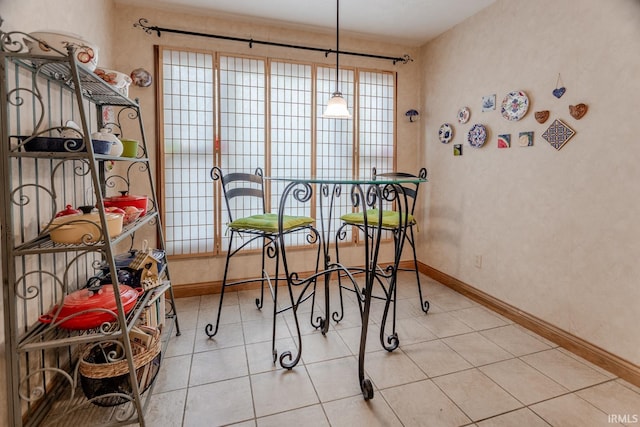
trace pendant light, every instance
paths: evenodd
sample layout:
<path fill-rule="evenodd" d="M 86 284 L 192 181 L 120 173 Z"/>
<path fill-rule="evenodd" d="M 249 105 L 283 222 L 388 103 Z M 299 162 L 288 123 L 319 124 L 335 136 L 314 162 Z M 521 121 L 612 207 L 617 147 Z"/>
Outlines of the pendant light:
<path fill-rule="evenodd" d="M 336 0 L 337 4 L 336 45 L 336 65 L 335 90 L 328 102 L 323 115 L 324 118 L 337 118 L 344 119 L 351 118 L 351 115 L 348 110 L 346 101 L 339 90 L 339 0 Z"/>

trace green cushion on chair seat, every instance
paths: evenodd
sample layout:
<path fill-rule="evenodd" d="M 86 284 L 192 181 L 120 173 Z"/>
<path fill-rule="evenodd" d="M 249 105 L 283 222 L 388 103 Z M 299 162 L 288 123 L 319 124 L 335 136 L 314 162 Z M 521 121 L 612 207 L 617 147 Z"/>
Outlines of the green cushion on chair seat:
<path fill-rule="evenodd" d="M 268 213 L 266 214 L 260 214 L 237 219 L 228 224 L 229 227 L 235 229 L 242 229 L 257 230 L 269 232 L 278 232 L 278 214 Z M 295 216 L 283 215 L 283 230 L 290 230 L 294 228 L 311 224 L 316 220 L 314 218 L 303 216 Z"/>
<path fill-rule="evenodd" d="M 400 226 L 400 215 L 398 212 L 389 210 L 382 210 L 382 227 L 395 228 Z M 341 220 L 349 224 L 364 225 L 364 214 L 360 212 L 346 214 L 341 216 Z M 367 215 L 368 225 L 374 226 L 378 226 L 379 213 L 378 209 L 367 210 Z M 414 221 L 414 216 L 408 213 L 407 223 L 411 225 Z"/>

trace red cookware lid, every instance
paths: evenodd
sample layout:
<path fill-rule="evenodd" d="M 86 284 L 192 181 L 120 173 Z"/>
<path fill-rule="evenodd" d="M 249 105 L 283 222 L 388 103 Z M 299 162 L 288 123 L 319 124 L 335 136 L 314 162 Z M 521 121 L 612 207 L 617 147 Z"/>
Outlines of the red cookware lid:
<path fill-rule="evenodd" d="M 86 310 L 105 309 L 115 312 L 117 307 L 115 301 L 113 287 L 110 283 L 101 287 L 99 291 L 95 292 L 85 289 L 81 289 L 71 293 L 65 297 L 63 305 L 57 317 L 53 318 L 58 310 L 58 306 L 53 307 L 49 313 L 41 316 L 39 320 L 44 323 L 58 322 L 77 313 L 86 312 L 61 322 L 58 326 L 68 329 L 89 329 L 97 327 L 106 322 L 111 322 L 115 321 L 114 314 L 103 311 L 88 311 Z M 119 285 L 119 290 L 125 313 L 127 313 L 133 308 L 138 297 L 142 290 L 136 290 L 126 285 Z"/>
<path fill-rule="evenodd" d="M 97 292 L 93 292 L 88 289 L 81 289 L 70 294 L 65 297 L 63 307 L 63 311 L 67 311 L 76 312 L 93 308 L 116 309 L 116 304 L 114 296 L 113 286 L 109 284 L 101 287 Z M 121 299 L 124 304 L 132 300 L 137 299 L 138 295 L 137 291 L 130 287 L 125 285 L 119 285 Z"/>
<path fill-rule="evenodd" d="M 70 215 L 78 215 L 83 213 L 79 210 L 73 208 L 72 205 L 66 205 L 65 209 L 61 211 L 58 212 L 54 217 L 58 217 Z"/>
<path fill-rule="evenodd" d="M 148 198 L 145 196 L 130 195 L 127 191 L 121 191 L 121 195 L 119 196 L 115 196 L 107 197 L 103 200 L 108 201 L 121 202 L 130 201 L 134 201 L 145 200 Z"/>

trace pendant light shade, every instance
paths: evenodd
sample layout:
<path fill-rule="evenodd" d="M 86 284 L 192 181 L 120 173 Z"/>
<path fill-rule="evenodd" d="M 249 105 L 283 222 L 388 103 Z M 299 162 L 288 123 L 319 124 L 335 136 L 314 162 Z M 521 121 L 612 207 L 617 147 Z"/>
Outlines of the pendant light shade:
<path fill-rule="evenodd" d="M 336 72 L 335 83 L 336 87 L 334 92 L 329 100 L 323 115 L 324 118 L 334 118 L 347 119 L 352 117 L 348 110 L 346 101 L 343 97 L 339 89 L 339 0 L 336 0 L 337 4 L 336 43 Z"/>
<path fill-rule="evenodd" d="M 351 114 L 349 112 L 347 108 L 347 103 L 340 92 L 334 92 L 332 96 L 329 100 L 326 108 L 323 115 L 324 118 L 351 118 Z"/>

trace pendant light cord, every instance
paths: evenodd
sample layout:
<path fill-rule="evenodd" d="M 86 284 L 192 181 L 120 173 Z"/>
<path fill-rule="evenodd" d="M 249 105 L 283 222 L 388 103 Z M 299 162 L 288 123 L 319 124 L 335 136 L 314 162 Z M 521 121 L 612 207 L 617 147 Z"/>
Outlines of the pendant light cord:
<path fill-rule="evenodd" d="M 339 35 L 339 0 L 336 0 L 337 4 L 336 19 L 336 69 L 335 88 L 335 92 L 338 93 L 339 91 Z"/>

